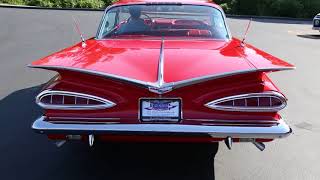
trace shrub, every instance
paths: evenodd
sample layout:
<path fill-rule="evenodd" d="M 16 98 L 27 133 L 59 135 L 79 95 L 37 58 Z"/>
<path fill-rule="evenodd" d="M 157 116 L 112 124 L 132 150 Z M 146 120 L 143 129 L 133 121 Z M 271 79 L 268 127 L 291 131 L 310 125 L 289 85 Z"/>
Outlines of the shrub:
<path fill-rule="evenodd" d="M 222 3 L 224 4 L 220 4 L 220 5 L 223 9 L 225 12 L 226 13 L 231 13 L 231 9 L 227 3 Z"/>
<path fill-rule="evenodd" d="M 304 17 L 313 17 L 317 14 L 320 13 L 320 0 L 302 0 L 302 1 L 304 8 L 302 13 L 301 11 L 301 16 Z"/>
<path fill-rule="evenodd" d="M 26 5 L 25 0 L 0 0 L 0 3 L 10 4 L 21 5 Z"/>
<path fill-rule="evenodd" d="M 226 12 L 233 14 L 248 15 L 273 16 L 297 17 L 304 18 L 311 18 L 315 15 L 320 12 L 320 0 L 254 0 L 256 1 L 250 0 L 217 0 L 216 3 L 221 4 L 223 8 L 228 10 Z"/>
<path fill-rule="evenodd" d="M 279 1 L 274 1 L 271 5 L 271 9 L 275 10 L 274 11 L 274 15 L 288 17 L 302 17 L 302 13 L 304 9 L 303 4 L 297 0 L 277 0 Z"/>
<path fill-rule="evenodd" d="M 30 0 L 27 4 L 27 5 L 34 6 L 49 7 L 54 7 L 54 4 L 49 0 Z"/>
<path fill-rule="evenodd" d="M 97 8 L 95 9 L 103 8 L 107 5 L 108 5 L 113 1 L 111 0 L 0 0 L 0 3 L 14 4 L 21 5 L 28 5 L 33 6 L 48 7 L 67 8 Z"/>

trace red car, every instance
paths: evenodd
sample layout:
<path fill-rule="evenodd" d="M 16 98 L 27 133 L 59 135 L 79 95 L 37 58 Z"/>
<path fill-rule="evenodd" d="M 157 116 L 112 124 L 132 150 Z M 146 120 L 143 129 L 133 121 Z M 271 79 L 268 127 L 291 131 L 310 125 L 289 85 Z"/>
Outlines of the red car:
<path fill-rule="evenodd" d="M 230 149 L 233 142 L 251 142 L 261 150 L 265 148 L 263 142 L 267 142 L 290 135 L 291 129 L 280 116 L 279 111 L 286 107 L 287 99 L 270 79 L 268 73 L 294 69 L 294 66 L 231 36 L 223 10 L 217 5 L 210 2 L 191 0 L 187 1 L 177 0 L 173 1 L 151 0 L 122 0 L 107 8 L 101 21 L 96 37 L 87 40 L 34 62 L 29 67 L 56 71 L 57 75 L 47 83 L 36 99 L 36 103 L 44 109 L 44 114 L 33 123 L 32 129 L 41 134 L 45 134 L 51 139 L 62 143 L 69 140 L 85 140 L 92 146 L 95 140 L 103 141 L 184 142 L 215 142 L 224 141 Z"/>

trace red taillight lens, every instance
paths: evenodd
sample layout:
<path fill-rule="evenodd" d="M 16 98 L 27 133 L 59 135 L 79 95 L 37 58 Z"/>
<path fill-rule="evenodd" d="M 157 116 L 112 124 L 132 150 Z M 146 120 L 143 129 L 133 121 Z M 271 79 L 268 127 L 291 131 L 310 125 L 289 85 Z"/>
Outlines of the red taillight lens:
<path fill-rule="evenodd" d="M 276 98 L 270 97 L 260 97 L 259 100 L 259 106 L 264 107 L 268 107 L 272 106 L 272 101 Z"/>
<path fill-rule="evenodd" d="M 232 96 L 216 100 L 209 103 L 205 105 L 210 108 L 218 110 L 231 111 L 239 111 L 260 112 L 273 112 L 278 111 L 282 109 L 286 106 L 286 99 L 282 94 L 275 92 L 266 92 L 262 93 L 255 93 Z"/>
<path fill-rule="evenodd" d="M 246 106 L 246 102 L 247 103 L 245 99 L 236 99 L 238 100 L 234 100 L 232 104 L 234 106 Z"/>
<path fill-rule="evenodd" d="M 99 97 L 86 94 L 72 92 L 62 91 L 54 91 L 46 90 L 39 94 L 36 99 L 37 104 L 45 109 L 51 109 L 72 110 L 81 110 L 100 109 L 109 108 L 115 105 L 116 104 L 110 101 Z"/>
<path fill-rule="evenodd" d="M 86 98 L 77 97 L 76 100 L 76 104 L 91 104 L 89 103 L 90 101 L 90 100 Z"/>
<path fill-rule="evenodd" d="M 41 100 L 41 102 L 46 104 L 50 104 L 51 102 L 52 97 L 50 96 L 44 96 Z"/>
<path fill-rule="evenodd" d="M 258 99 L 256 98 L 246 98 L 243 100 L 247 101 L 247 106 L 250 107 L 254 107 L 258 106 Z"/>
<path fill-rule="evenodd" d="M 60 95 L 52 95 L 51 99 L 52 99 L 51 103 L 54 104 L 60 105 L 63 104 L 64 96 Z"/>
<path fill-rule="evenodd" d="M 76 97 L 72 96 L 63 96 L 64 98 L 64 103 L 62 103 L 68 105 L 75 104 L 76 104 L 76 100 L 75 102 Z"/>

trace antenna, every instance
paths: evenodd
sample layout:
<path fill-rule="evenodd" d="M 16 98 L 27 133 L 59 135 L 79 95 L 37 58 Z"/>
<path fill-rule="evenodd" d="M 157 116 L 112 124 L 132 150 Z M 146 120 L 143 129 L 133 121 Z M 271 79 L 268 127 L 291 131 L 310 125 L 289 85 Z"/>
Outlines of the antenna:
<path fill-rule="evenodd" d="M 241 46 L 242 44 L 243 46 L 246 39 L 248 33 L 251 26 L 252 20 L 252 18 L 251 18 L 247 26 L 247 28 L 245 32 L 244 36 L 241 42 Z"/>
<path fill-rule="evenodd" d="M 80 30 L 79 23 L 79 21 L 73 16 L 72 16 L 76 30 L 80 36 L 82 43 L 82 47 L 85 48 L 87 44 L 86 43 L 84 38 Z"/>

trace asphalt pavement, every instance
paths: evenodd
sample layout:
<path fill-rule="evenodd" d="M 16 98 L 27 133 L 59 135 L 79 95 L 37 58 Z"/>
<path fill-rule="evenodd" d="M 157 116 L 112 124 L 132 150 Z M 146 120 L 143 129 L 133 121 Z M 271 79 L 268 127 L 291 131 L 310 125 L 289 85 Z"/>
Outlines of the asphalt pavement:
<path fill-rule="evenodd" d="M 299 21 L 269 20 L 254 19 L 246 41 L 297 66 L 297 71 L 276 72 L 270 76 L 287 96 L 289 100 L 289 106 L 281 113 L 294 130 L 294 134 L 288 138 L 268 143 L 265 151 L 261 152 L 250 144 L 234 144 L 233 150 L 229 150 L 221 143 L 215 159 L 213 159 L 216 146 L 207 144 L 164 144 L 150 143 L 146 144 L 130 143 L 118 143 L 98 144 L 93 150 L 83 143 L 70 143 L 58 149 L 43 136 L 33 133 L 30 127 L 33 120 L 41 114 L 41 110 L 34 104 L 34 97 L 39 91 L 39 87 L 52 77 L 54 73 L 42 70 L 28 69 L 26 65 L 35 60 L 57 51 L 80 41 L 78 34 L 74 30 L 72 17 L 78 17 L 81 29 L 87 38 L 94 36 L 103 12 L 48 10 L 33 10 L 8 8 L 0 8 L 0 138 L 0 179 L 8 180 L 13 179 L 52 179 L 67 180 L 76 179 L 112 179 L 167 180 L 175 179 L 192 180 L 200 179 L 209 180 L 215 179 L 220 180 L 288 180 L 307 180 L 320 179 L 320 146 L 317 142 L 320 136 L 320 122 L 317 115 L 319 111 L 320 89 L 319 79 L 320 75 L 318 68 L 320 64 L 320 33 L 311 29 L 311 22 Z M 248 19 L 227 19 L 234 37 L 241 37 L 245 30 Z"/>

